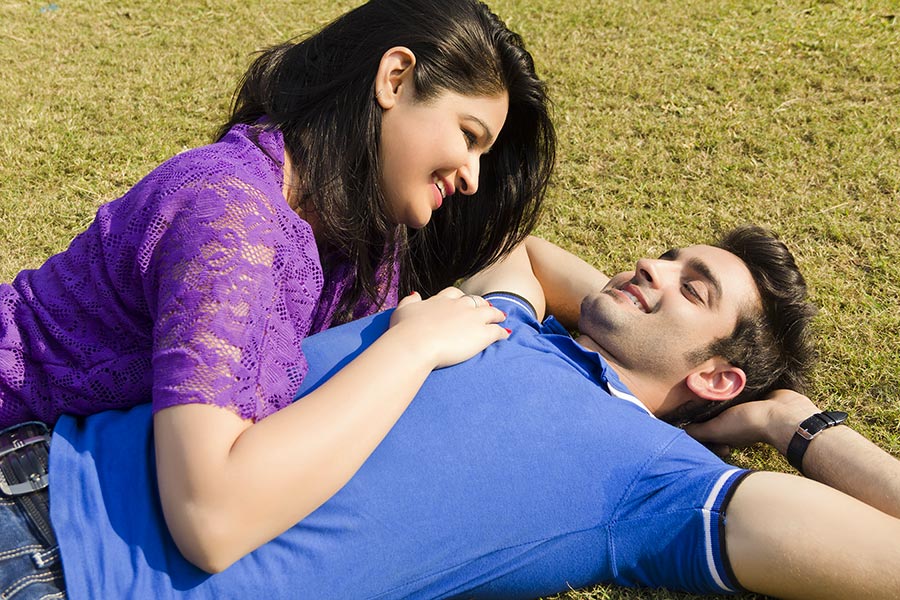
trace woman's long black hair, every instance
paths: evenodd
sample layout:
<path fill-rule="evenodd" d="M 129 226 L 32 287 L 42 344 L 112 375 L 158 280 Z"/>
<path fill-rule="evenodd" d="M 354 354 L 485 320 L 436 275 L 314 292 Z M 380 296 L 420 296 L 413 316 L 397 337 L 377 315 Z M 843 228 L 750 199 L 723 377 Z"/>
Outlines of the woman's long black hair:
<path fill-rule="evenodd" d="M 343 15 L 312 36 L 297 43 L 285 43 L 266 50 L 250 66 L 236 94 L 231 118 L 219 131 L 220 139 L 236 123 L 260 123 L 280 129 L 294 166 L 295 209 L 303 215 L 315 215 L 319 247 L 328 277 L 328 256 L 350 261 L 358 272 L 354 285 L 342 300 L 338 314 L 346 316 L 364 294 L 381 302 L 385 287 L 377 282 L 378 266 L 392 246 L 399 249 L 393 259 L 400 262 L 401 292 L 416 290 L 427 296 L 486 266 L 517 245 L 535 226 L 555 158 L 555 134 L 549 115 L 546 89 L 535 73 L 534 64 L 521 39 L 478 0 L 373 0 Z M 374 80 L 382 55 L 394 46 L 407 46 L 416 56 L 413 78 L 417 101 L 427 102 L 446 90 L 466 95 L 492 96 L 507 90 L 510 108 L 503 128 L 490 152 L 482 157 L 478 193 L 446 203 L 421 230 L 409 230 L 390 222 L 380 182 L 379 151 L 381 108 L 374 99 Z"/>

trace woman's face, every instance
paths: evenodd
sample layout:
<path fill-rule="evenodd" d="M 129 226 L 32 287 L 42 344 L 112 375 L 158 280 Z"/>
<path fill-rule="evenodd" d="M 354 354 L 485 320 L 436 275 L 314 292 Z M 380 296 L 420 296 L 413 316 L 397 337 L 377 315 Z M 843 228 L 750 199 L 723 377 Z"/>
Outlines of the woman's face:
<path fill-rule="evenodd" d="M 504 92 L 496 96 L 465 96 L 446 91 L 428 102 L 417 102 L 410 86 L 400 87 L 397 102 L 383 112 L 380 150 L 381 180 L 392 222 L 419 229 L 427 224 L 433 212 L 447 201 L 460 201 L 460 195 L 451 198 L 456 191 L 466 195 L 474 194 L 478 187 L 480 157 L 492 147 L 505 121 L 508 108 L 508 95 Z"/>

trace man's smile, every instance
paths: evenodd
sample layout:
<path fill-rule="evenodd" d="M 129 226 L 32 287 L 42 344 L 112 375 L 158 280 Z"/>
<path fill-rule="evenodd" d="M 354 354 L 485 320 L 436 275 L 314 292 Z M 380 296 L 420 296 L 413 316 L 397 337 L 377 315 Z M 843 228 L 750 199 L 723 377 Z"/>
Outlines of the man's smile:
<path fill-rule="evenodd" d="M 647 301 L 639 287 L 631 283 L 628 283 L 622 287 L 616 290 L 631 302 L 633 303 L 635 307 L 645 313 L 649 313 L 650 311 Z"/>

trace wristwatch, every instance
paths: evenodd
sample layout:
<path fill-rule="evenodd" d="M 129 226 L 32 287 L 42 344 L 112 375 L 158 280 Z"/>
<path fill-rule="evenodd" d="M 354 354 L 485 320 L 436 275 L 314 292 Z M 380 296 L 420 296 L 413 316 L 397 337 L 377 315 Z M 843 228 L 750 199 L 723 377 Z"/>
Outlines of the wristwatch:
<path fill-rule="evenodd" d="M 839 411 L 829 411 L 816 414 L 801 422 L 793 436 L 787 449 L 786 458 L 793 467 L 802 474 L 802 461 L 811 440 L 824 430 L 842 423 L 848 418 L 848 413 Z"/>

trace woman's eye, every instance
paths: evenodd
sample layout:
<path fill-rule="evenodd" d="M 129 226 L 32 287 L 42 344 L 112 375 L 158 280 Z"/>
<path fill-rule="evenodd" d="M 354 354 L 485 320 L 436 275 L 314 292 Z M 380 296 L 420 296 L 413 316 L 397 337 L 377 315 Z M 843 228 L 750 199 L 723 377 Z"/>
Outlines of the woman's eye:
<path fill-rule="evenodd" d="M 466 140 L 467 147 L 471 149 L 471 148 L 475 146 L 477 142 L 477 136 L 473 133 L 465 129 L 462 130 L 462 131 Z"/>

